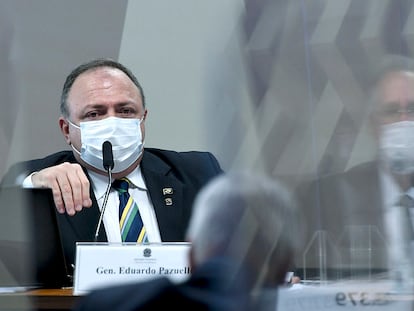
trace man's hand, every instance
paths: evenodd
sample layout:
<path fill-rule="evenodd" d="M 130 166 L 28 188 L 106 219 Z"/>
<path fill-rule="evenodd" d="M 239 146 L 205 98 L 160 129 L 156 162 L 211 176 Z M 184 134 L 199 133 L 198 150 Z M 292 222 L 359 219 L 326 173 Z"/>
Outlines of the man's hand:
<path fill-rule="evenodd" d="M 74 164 L 66 162 L 65 163 L 44 169 L 32 175 L 32 182 L 35 187 L 43 187 L 52 189 L 55 204 L 58 212 L 63 214 L 66 210 L 67 215 L 73 215 L 77 212 L 81 211 L 83 207 L 92 207 L 92 201 L 89 194 L 90 184 L 88 179 L 79 164 Z"/>

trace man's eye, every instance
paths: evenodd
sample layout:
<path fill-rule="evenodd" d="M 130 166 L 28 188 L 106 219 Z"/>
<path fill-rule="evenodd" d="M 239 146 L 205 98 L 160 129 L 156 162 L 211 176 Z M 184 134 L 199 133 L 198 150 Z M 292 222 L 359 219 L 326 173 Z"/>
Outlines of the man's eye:
<path fill-rule="evenodd" d="M 131 109 L 124 109 L 120 112 L 125 115 L 129 115 L 133 113 L 133 110 Z"/>
<path fill-rule="evenodd" d="M 96 118 L 100 115 L 96 112 L 90 112 L 86 114 L 86 118 L 91 119 Z"/>

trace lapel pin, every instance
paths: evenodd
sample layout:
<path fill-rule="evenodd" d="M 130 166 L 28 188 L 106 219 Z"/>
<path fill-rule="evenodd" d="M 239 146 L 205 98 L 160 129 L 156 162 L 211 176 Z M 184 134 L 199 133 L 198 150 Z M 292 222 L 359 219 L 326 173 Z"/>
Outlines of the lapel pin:
<path fill-rule="evenodd" d="M 173 189 L 170 187 L 166 188 L 163 188 L 163 195 L 169 195 L 173 194 Z"/>
<path fill-rule="evenodd" d="M 165 198 L 165 203 L 167 206 L 171 206 L 173 204 L 172 199 L 173 198 Z"/>

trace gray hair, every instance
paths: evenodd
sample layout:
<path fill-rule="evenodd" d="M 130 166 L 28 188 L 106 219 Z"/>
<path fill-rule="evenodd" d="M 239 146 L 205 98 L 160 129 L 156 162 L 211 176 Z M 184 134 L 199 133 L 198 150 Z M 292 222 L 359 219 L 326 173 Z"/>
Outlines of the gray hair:
<path fill-rule="evenodd" d="M 252 268 L 260 274 L 265 275 L 269 268 L 273 270 L 286 266 L 287 261 L 291 262 L 294 256 L 299 250 L 301 242 L 299 223 L 296 204 L 291 194 L 281 182 L 269 177 L 256 175 L 250 172 L 235 172 L 220 175 L 214 179 L 201 190 L 195 200 L 193 213 L 187 233 L 188 240 L 192 242 L 192 252 L 194 265 L 199 265 L 214 256 L 221 256 L 228 257 L 247 264 L 248 268 Z M 260 267 L 252 267 L 252 265 L 260 264 Z"/>

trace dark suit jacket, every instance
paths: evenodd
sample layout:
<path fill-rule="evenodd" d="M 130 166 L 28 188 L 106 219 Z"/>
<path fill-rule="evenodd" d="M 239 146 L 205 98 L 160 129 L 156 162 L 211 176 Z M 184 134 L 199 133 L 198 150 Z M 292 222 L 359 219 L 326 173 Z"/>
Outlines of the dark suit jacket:
<path fill-rule="evenodd" d="M 93 291 L 81 299 L 75 309 L 77 311 L 87 311 L 94 310 L 107 311 L 162 310 L 239 311 L 245 311 L 250 310 L 250 302 L 248 294 L 248 288 L 243 274 L 239 274 L 239 278 L 235 279 L 233 272 L 236 265 L 234 265 L 220 259 L 210 261 L 194 270 L 188 280 L 181 283 L 175 284 L 165 277 L 161 277 L 137 283 L 111 286 Z"/>
<path fill-rule="evenodd" d="M 306 245 L 303 251 L 303 256 L 297 259 L 296 266 L 309 269 L 308 276 L 315 274 L 312 268 L 318 268 L 320 263 L 325 261 L 328 268 L 335 271 L 331 278 L 346 277 L 359 272 L 366 273 L 367 263 L 371 261 L 370 272 L 381 272 L 387 267 L 386 244 L 383 219 L 383 206 L 377 162 L 369 162 L 357 166 L 344 173 L 327 176 L 301 184 L 297 190 L 297 198 L 305 219 Z M 326 246 L 325 250 L 320 249 L 321 244 Z"/>
<path fill-rule="evenodd" d="M 140 166 L 156 213 L 162 241 L 167 242 L 184 241 L 185 234 L 192 209 L 192 205 L 196 194 L 210 179 L 222 172 L 219 163 L 211 153 L 205 152 L 179 152 L 150 148 L 145 148 Z M 57 213 L 66 260 L 69 271 L 75 259 L 76 242 L 84 242 L 93 241 L 99 217 L 99 210 L 95 196 L 91 188 L 92 207 L 83 210 L 73 216 Z M 18 176 L 36 171 L 65 162 L 77 163 L 71 151 L 62 151 L 43 158 L 20 163 L 13 166 L 3 179 L 2 186 L 14 184 Z M 98 241 L 108 241 L 103 225 L 99 234 Z M 173 194 L 163 195 L 163 188 L 173 188 Z M 166 197 L 172 199 L 172 205 L 167 205 L 165 201 Z"/>

